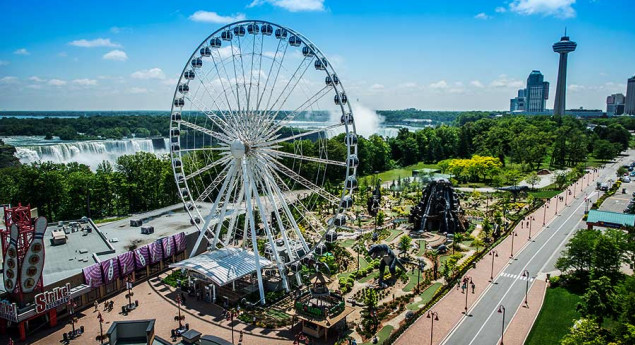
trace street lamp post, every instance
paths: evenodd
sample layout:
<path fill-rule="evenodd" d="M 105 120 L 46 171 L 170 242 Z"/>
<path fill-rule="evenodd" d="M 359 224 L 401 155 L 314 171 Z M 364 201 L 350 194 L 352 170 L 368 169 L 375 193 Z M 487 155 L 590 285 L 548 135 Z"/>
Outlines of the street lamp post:
<path fill-rule="evenodd" d="M 559 195 L 556 195 L 556 199 L 555 212 L 556 217 L 558 214 L 558 207 Z"/>
<path fill-rule="evenodd" d="M 512 239 L 511 240 L 511 251 L 510 258 L 513 258 L 514 254 L 514 237 L 518 236 L 517 235 L 516 231 L 514 229 L 511 234 L 510 233 Z"/>
<path fill-rule="evenodd" d="M 181 309 L 181 304 L 182 300 L 180 295 L 177 295 L 176 299 L 178 308 L 178 315 L 179 329 L 181 329 L 183 328 L 182 324 Z"/>
<path fill-rule="evenodd" d="M 433 343 L 433 333 L 434 321 L 438 321 L 439 320 L 438 316 L 438 312 L 432 311 L 428 311 L 427 318 L 430 318 L 431 320 L 430 342 L 430 345 L 434 344 Z"/>
<path fill-rule="evenodd" d="M 126 281 L 126 287 L 128 291 L 128 299 L 129 303 L 128 304 L 128 310 L 133 309 L 134 307 L 134 306 L 131 299 L 132 295 L 132 290 L 134 281 L 132 278 L 132 276 L 129 276 Z"/>
<path fill-rule="evenodd" d="M 465 292 L 465 307 L 464 307 L 466 317 L 468 314 L 468 298 L 469 292 L 468 279 L 471 284 L 472 282 L 472 278 L 468 276 L 465 276 L 463 280 L 464 283 L 466 287 Z"/>
<path fill-rule="evenodd" d="M 99 321 L 100 329 L 100 335 L 99 340 L 100 338 L 100 344 L 103 344 L 103 337 L 104 339 L 103 332 L 103 318 L 100 312 L 98 312 L 98 316 L 97 317 Z"/>
<path fill-rule="evenodd" d="M 547 225 L 546 224 L 546 214 L 547 204 L 544 204 L 543 207 L 543 226 Z M 529 239 L 531 239 L 531 236 L 529 236 Z"/>
<path fill-rule="evenodd" d="M 502 304 L 499 306 L 498 313 L 502 313 L 502 321 L 501 336 L 501 340 L 500 345 L 504 345 L 504 339 L 505 321 L 505 308 Z"/>
<path fill-rule="evenodd" d="M 497 250 L 491 250 L 489 254 L 492 258 L 491 269 L 490 282 L 493 282 L 493 278 L 494 262 L 494 258 L 499 256 Z"/>
<path fill-rule="evenodd" d="M 68 306 L 69 310 L 70 320 L 72 327 L 72 337 L 75 337 L 76 333 L 75 326 L 74 327 L 75 322 L 74 311 L 75 304 L 71 298 L 68 302 Z"/>
<path fill-rule="evenodd" d="M 524 277 L 526 281 L 526 285 L 525 300 L 525 305 L 528 306 L 528 289 L 530 276 L 528 270 L 524 270 L 522 274 L 522 277 Z"/>

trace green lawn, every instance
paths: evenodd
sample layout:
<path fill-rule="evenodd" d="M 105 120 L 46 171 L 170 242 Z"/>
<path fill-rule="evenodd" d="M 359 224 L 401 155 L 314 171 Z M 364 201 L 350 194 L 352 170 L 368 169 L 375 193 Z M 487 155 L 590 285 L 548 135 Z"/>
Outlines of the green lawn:
<path fill-rule="evenodd" d="M 425 254 L 426 250 L 426 241 L 424 240 L 418 240 L 419 245 L 419 249 L 417 255 L 419 256 L 423 256 Z"/>
<path fill-rule="evenodd" d="M 355 244 L 356 240 L 354 239 L 348 239 L 346 240 L 341 242 L 342 247 L 347 247 L 345 248 L 351 247 Z"/>
<path fill-rule="evenodd" d="M 400 177 L 403 178 L 412 176 L 412 170 L 416 170 L 425 168 L 432 169 L 438 169 L 438 166 L 435 164 L 425 164 L 422 162 L 416 164 L 408 166 L 401 168 L 389 170 L 378 174 L 378 177 L 382 179 L 383 182 L 391 181 L 396 180 Z"/>
<path fill-rule="evenodd" d="M 551 190 L 545 190 L 547 191 L 543 191 L 529 192 L 529 194 L 538 199 L 548 199 L 553 197 L 561 193 L 563 191 Z"/>
<path fill-rule="evenodd" d="M 392 332 L 394 328 L 394 327 L 390 325 L 385 325 L 377 334 L 378 341 L 377 344 L 383 344 L 384 341 L 389 337 Z M 371 341 L 367 343 L 363 343 L 363 345 L 368 345 L 372 344 L 372 339 Z"/>
<path fill-rule="evenodd" d="M 573 293 L 563 287 L 547 288 L 545 299 L 542 308 L 525 344 L 528 345 L 559 344 L 563 336 L 567 334 L 574 321 L 581 316 L 576 310 L 576 305 L 580 300 L 580 296 Z"/>
<path fill-rule="evenodd" d="M 391 234 L 390 235 L 385 241 L 386 242 L 390 242 L 392 241 L 398 236 L 402 233 L 402 231 L 396 230 L 390 230 Z"/>
<path fill-rule="evenodd" d="M 441 283 L 435 283 L 431 285 L 426 289 L 419 295 L 422 299 L 421 301 L 412 303 L 407 305 L 407 309 L 414 311 L 415 311 L 421 308 L 433 298 L 435 294 L 442 285 Z"/>

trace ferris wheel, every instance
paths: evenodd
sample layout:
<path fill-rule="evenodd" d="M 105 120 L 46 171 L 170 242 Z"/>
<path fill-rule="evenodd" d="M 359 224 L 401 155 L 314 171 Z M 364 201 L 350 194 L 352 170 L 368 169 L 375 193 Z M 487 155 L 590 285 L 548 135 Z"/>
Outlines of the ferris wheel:
<path fill-rule="evenodd" d="M 357 155 L 357 139 L 352 110 L 341 82 L 331 64 L 318 48 L 304 36 L 291 29 L 270 22 L 247 20 L 226 25 L 210 35 L 196 48 L 184 67 L 174 93 L 170 127 L 172 167 L 180 195 L 193 224 L 201 231 L 191 255 L 205 242 L 211 251 L 233 247 L 253 252 L 260 287 L 263 292 L 260 268 L 277 269 L 285 288 L 290 289 L 286 277 L 301 269 L 301 264 L 326 251 L 325 243 L 337 240 L 337 227 L 344 226 L 353 203 L 352 192 L 357 187 L 356 172 L 359 161 Z M 265 254 L 269 267 L 262 267 L 260 257 Z M 327 145 L 334 137 L 338 145 Z"/>

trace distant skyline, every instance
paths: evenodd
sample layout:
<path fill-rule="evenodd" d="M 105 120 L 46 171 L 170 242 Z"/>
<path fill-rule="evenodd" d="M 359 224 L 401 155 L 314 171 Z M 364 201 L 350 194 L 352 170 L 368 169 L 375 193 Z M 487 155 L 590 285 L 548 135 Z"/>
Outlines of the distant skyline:
<path fill-rule="evenodd" d="M 191 53 L 204 38 L 227 23 L 243 19 L 268 20 L 301 32 L 314 42 L 332 62 L 351 100 L 371 109 L 400 109 L 412 107 L 427 110 L 509 110 L 509 103 L 532 70 L 540 70 L 547 80 L 557 80 L 558 56 L 551 47 L 565 31 L 579 46 L 569 59 L 567 86 L 567 108 L 585 107 L 605 110 L 606 96 L 615 93 L 626 93 L 627 79 L 635 75 L 635 3 L 631 0 L 461 0 L 438 2 L 410 0 L 401 1 L 267 0 L 182 2 L 141 0 L 133 2 L 113 1 L 100 3 L 76 1 L 1 2 L 0 7 L 2 44 L 0 48 L 0 110 L 169 110 L 178 76 Z M 547 108 L 552 109 L 556 85 L 552 82 Z"/>

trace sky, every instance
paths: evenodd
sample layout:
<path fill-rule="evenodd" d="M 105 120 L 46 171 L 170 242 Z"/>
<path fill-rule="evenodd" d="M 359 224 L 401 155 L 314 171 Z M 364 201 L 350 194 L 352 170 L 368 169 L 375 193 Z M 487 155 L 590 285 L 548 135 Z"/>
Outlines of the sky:
<path fill-rule="evenodd" d="M 309 38 L 327 57 L 335 69 L 351 100 L 372 109 L 477 110 L 505 110 L 532 70 L 540 70 L 551 84 L 547 108 L 553 108 L 559 56 L 550 48 L 566 30 L 579 47 L 569 57 L 567 108 L 605 109 L 606 95 L 626 92 L 626 80 L 635 74 L 635 0 L 407 0 L 395 1 L 287 0 L 111 1 L 7 1 L 0 2 L 0 110 L 169 110 L 179 75 L 196 47 L 209 35 L 223 26 L 236 20 L 249 19 L 267 20 L 293 29 Z"/>

